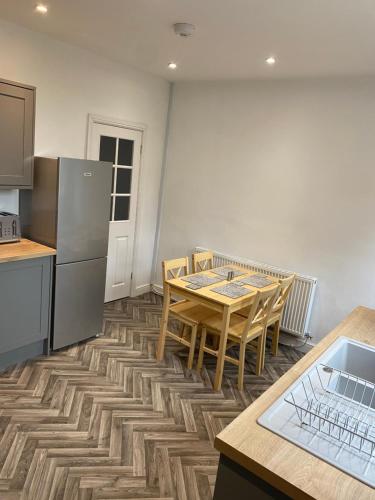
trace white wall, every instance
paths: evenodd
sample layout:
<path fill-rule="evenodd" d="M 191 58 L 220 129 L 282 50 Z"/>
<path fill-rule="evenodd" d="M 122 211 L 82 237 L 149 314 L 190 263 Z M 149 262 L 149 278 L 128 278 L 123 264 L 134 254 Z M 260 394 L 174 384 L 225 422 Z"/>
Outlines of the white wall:
<path fill-rule="evenodd" d="M 319 285 L 312 320 L 312 332 L 315 343 L 358 304 L 375 307 L 375 79 L 331 80 L 222 83 L 188 83 L 175 85 L 171 117 L 164 199 L 162 209 L 160 244 L 157 260 L 187 255 L 196 244 L 318 277 Z"/>
<path fill-rule="evenodd" d="M 0 211 L 3 210 L 8 211 L 12 213 L 18 213 L 19 211 L 19 205 L 18 190 L 0 190 Z"/>
<path fill-rule="evenodd" d="M 8 23 L 0 22 L 0 40 L 1 54 L 0 77 L 37 86 L 35 150 L 36 155 L 54 155 L 84 158 L 86 141 L 88 113 L 93 113 L 123 120 L 144 123 L 147 127 L 147 138 L 144 149 L 139 201 L 137 245 L 135 251 L 136 261 L 135 274 L 136 286 L 142 291 L 142 286 L 150 283 L 154 239 L 156 223 L 159 189 L 169 92 L 169 82 L 112 62 L 81 49 Z M 17 206 L 17 191 L 11 192 L 0 192 L 0 209 L 14 210 Z"/>

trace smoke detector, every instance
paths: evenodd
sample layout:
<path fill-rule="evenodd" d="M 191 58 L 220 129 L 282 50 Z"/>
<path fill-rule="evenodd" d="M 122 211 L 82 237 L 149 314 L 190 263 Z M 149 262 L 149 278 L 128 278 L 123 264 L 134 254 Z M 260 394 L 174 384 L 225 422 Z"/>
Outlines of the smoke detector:
<path fill-rule="evenodd" d="M 182 37 L 191 37 L 195 30 L 195 25 L 188 23 L 176 23 L 172 26 L 174 27 L 175 34 Z"/>

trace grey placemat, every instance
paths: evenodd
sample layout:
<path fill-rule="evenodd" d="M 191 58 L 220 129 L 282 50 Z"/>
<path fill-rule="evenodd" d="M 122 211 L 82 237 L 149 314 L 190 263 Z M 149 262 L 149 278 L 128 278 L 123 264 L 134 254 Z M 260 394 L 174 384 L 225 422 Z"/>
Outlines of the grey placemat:
<path fill-rule="evenodd" d="M 270 285 L 274 283 L 274 282 L 265 276 L 261 274 L 257 274 L 242 278 L 235 283 L 250 285 L 258 288 L 262 288 Z"/>
<path fill-rule="evenodd" d="M 200 288 L 204 287 L 223 281 L 223 277 L 211 277 L 211 276 L 196 274 L 198 275 L 194 275 L 181 278 L 184 281 L 191 283 Z"/>
<path fill-rule="evenodd" d="M 202 286 L 201 285 L 197 285 L 192 283 L 188 283 L 190 284 L 186 285 L 186 288 L 189 289 L 196 290 L 202 288 Z"/>
<path fill-rule="evenodd" d="M 229 283 L 231 284 L 227 284 L 214 288 L 210 290 L 213 291 L 219 294 L 226 296 L 230 298 L 238 298 L 248 294 L 252 291 L 234 283 Z"/>
<path fill-rule="evenodd" d="M 241 276 L 247 273 L 247 271 L 245 270 L 241 271 L 231 266 L 222 266 L 222 267 L 211 269 L 210 272 L 211 272 L 218 275 L 223 276 L 226 278 L 228 274 L 228 272 L 233 271 L 235 277 Z"/>

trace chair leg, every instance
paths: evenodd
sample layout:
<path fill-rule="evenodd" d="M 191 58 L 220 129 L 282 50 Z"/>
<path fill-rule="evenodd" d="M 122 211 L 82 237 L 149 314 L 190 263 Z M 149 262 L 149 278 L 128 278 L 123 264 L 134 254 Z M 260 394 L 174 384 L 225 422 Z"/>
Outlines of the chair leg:
<path fill-rule="evenodd" d="M 202 327 L 201 337 L 199 353 L 197 366 L 197 370 L 199 371 L 202 369 L 204 354 L 204 349 L 206 340 L 207 332 L 206 328 L 204 327 Z"/>
<path fill-rule="evenodd" d="M 265 337 L 265 333 L 264 333 L 258 337 L 257 345 L 257 349 L 256 370 L 256 376 L 260 376 L 261 373 L 264 365 L 264 349 Z"/>
<path fill-rule="evenodd" d="M 245 359 L 246 347 L 246 343 L 241 341 L 240 346 L 239 360 L 238 383 L 238 388 L 241 392 L 243 389 L 244 371 Z"/>
<path fill-rule="evenodd" d="M 275 356 L 277 356 L 278 352 L 278 348 L 280 332 L 280 321 L 277 321 L 274 325 L 274 330 L 272 338 L 272 354 Z"/>
<path fill-rule="evenodd" d="M 170 292 L 169 285 L 165 284 L 164 290 L 163 309 L 162 318 L 159 337 L 158 341 L 156 357 L 158 361 L 162 360 L 164 355 L 165 345 L 167 330 L 169 314 L 170 296 Z"/>
<path fill-rule="evenodd" d="M 192 329 L 190 343 L 190 347 L 188 361 L 188 369 L 192 369 L 194 357 L 195 350 L 195 346 L 197 333 L 197 326 L 193 326 Z"/>
<path fill-rule="evenodd" d="M 182 339 L 183 337 L 186 326 L 186 324 L 182 323 L 180 325 L 179 331 L 179 335 Z"/>
<path fill-rule="evenodd" d="M 262 354 L 262 365 L 261 370 L 263 370 L 265 365 L 266 350 L 267 340 L 267 326 L 264 332 L 264 333 L 264 334 L 262 338 L 263 351 Z"/>

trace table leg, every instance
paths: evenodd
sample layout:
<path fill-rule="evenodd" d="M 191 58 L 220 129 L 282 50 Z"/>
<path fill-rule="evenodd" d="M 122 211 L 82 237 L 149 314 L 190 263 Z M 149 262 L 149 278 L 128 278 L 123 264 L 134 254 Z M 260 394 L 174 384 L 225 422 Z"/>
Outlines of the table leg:
<path fill-rule="evenodd" d="M 230 321 L 230 311 L 228 306 L 224 308 L 223 315 L 222 327 L 219 346 L 214 385 L 214 390 L 218 392 L 221 388 L 224 366 L 225 357 L 227 341 L 229 325 Z"/>
<path fill-rule="evenodd" d="M 169 311 L 170 299 L 170 288 L 168 284 L 165 284 L 164 288 L 163 307 L 161 325 L 158 343 L 157 352 L 157 360 L 160 361 L 163 359 L 168 322 Z"/>

